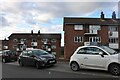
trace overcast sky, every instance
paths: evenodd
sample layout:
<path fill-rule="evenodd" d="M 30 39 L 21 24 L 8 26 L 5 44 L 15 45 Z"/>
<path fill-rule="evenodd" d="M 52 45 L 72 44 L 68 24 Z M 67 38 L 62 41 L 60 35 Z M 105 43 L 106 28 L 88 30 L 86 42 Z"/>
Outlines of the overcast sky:
<path fill-rule="evenodd" d="M 111 18 L 112 12 L 115 11 L 118 16 L 118 1 L 120 0 L 105 0 L 107 1 L 101 0 L 63 0 L 59 1 L 51 0 L 31 0 L 33 1 L 27 0 L 6 0 L 0 0 L 0 40 L 4 40 L 3 39 L 8 37 L 11 33 L 30 33 L 32 29 L 33 31 L 34 29 L 34 33 L 38 32 L 39 29 L 41 32 L 42 33 L 61 33 L 62 35 L 62 46 L 63 44 L 63 17 L 67 16 L 84 17 L 92 17 L 99 18 L 101 10 L 104 12 L 106 18 Z M 100 2 L 101 1 L 103 2 Z"/>

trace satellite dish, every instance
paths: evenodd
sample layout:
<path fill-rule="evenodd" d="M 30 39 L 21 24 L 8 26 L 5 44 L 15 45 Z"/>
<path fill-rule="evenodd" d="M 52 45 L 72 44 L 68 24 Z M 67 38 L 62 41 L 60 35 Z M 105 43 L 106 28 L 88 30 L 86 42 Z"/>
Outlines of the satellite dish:
<path fill-rule="evenodd" d="M 109 36 L 112 36 L 113 35 L 112 31 L 109 31 Z"/>

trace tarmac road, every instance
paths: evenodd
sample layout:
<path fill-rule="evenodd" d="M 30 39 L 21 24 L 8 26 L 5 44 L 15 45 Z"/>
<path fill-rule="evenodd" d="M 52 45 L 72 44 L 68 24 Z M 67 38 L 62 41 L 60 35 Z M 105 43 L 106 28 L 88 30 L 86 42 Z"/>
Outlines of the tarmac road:
<path fill-rule="evenodd" d="M 44 69 L 37 69 L 34 67 L 27 66 L 21 67 L 19 66 L 17 62 L 1 63 L 0 61 L 0 66 L 2 63 L 2 78 L 118 78 L 118 76 L 114 76 L 105 71 L 91 70 L 81 70 L 77 72 L 72 71 L 69 67 L 69 66 L 68 62 L 58 62 L 55 66 L 43 68 Z"/>

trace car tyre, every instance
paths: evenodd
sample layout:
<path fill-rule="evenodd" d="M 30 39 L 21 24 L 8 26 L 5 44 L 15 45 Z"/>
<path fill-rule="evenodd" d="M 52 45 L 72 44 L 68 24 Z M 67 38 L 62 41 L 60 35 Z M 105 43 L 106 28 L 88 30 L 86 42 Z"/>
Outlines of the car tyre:
<path fill-rule="evenodd" d="M 109 66 L 109 72 L 112 74 L 117 76 L 120 75 L 120 65 L 116 64 L 113 64 Z"/>
<path fill-rule="evenodd" d="M 19 64 L 21 67 L 25 65 L 21 62 L 23 61 L 19 61 Z"/>
<path fill-rule="evenodd" d="M 35 64 L 37 69 L 40 69 L 41 67 L 39 62 L 35 62 L 37 63 Z"/>
<path fill-rule="evenodd" d="M 80 67 L 79 69 L 79 66 L 77 62 L 72 62 L 70 65 L 71 69 L 74 71 L 79 71 Z"/>

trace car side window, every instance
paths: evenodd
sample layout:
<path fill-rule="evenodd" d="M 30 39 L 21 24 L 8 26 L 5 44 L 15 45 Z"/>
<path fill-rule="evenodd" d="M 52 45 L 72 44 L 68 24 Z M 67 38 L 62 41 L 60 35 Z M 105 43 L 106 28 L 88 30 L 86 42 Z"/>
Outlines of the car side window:
<path fill-rule="evenodd" d="M 105 52 L 98 48 L 94 47 L 90 47 L 86 50 L 89 50 L 85 52 L 88 54 L 97 55 L 99 55 L 100 51 L 101 52 L 105 55 L 107 55 Z"/>
<path fill-rule="evenodd" d="M 105 55 L 108 55 L 106 53 L 98 48 L 94 47 L 85 47 L 87 48 L 83 48 L 78 51 L 77 54 L 86 54 L 95 55 L 99 55 L 100 51 L 101 52 Z"/>
<path fill-rule="evenodd" d="M 77 54 L 86 54 L 86 48 L 81 48 L 83 49 L 78 50 Z"/>
<path fill-rule="evenodd" d="M 99 55 L 100 51 L 101 53 L 100 49 L 93 47 L 89 47 L 88 51 L 86 52 L 89 54 L 95 55 Z"/>

